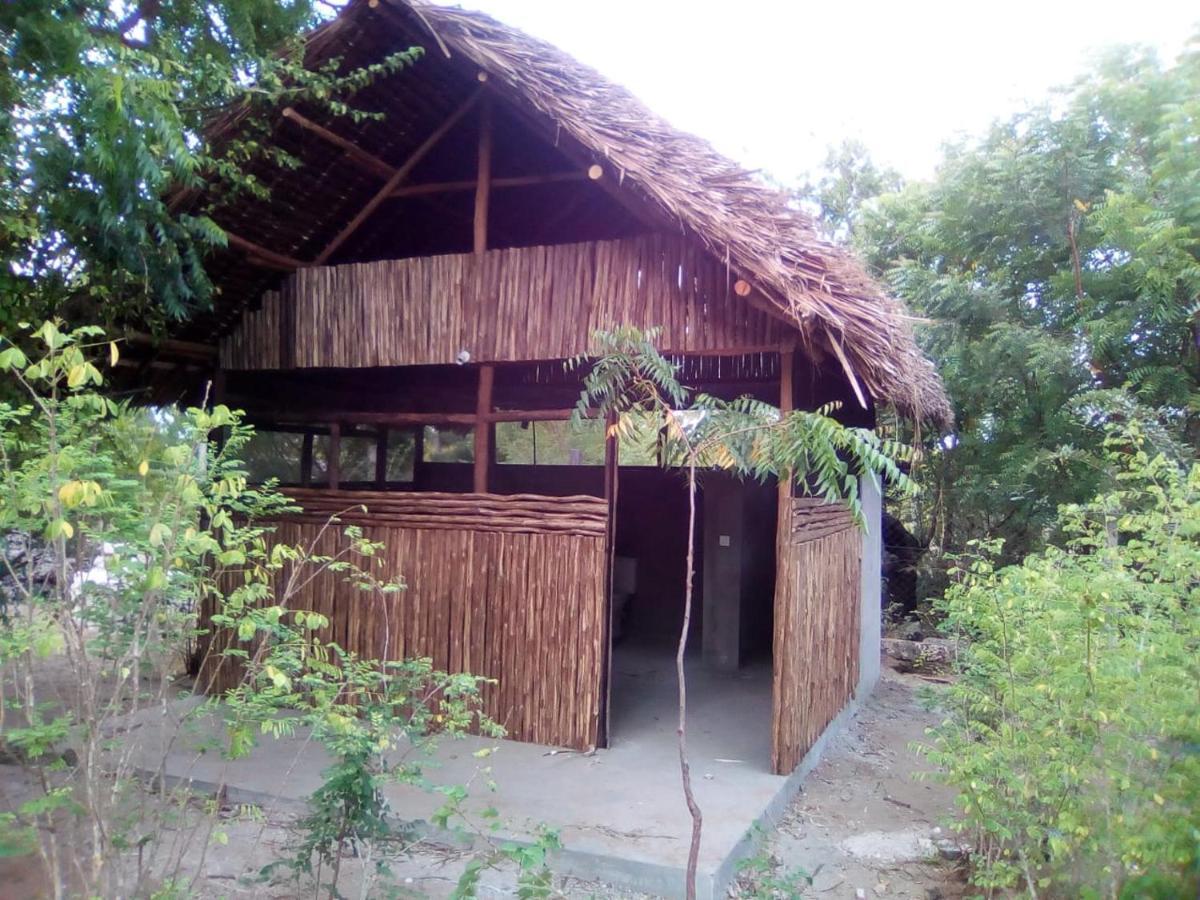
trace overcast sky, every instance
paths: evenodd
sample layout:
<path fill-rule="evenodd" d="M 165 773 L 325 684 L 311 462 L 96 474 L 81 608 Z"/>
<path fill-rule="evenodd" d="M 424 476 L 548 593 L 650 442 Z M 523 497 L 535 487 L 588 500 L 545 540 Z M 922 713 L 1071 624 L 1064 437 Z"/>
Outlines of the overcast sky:
<path fill-rule="evenodd" d="M 819 165 L 827 147 L 848 136 L 863 139 L 875 158 L 914 178 L 932 174 L 942 142 L 960 133 L 978 133 L 991 121 L 1044 98 L 1051 88 L 1074 79 L 1097 48 L 1122 42 L 1148 43 L 1172 60 L 1200 27 L 1200 4 L 1193 0 L 1018 0 L 1000 3 L 899 0 L 892 2 L 749 0 L 717 3 L 706 0 L 458 0 L 552 42 L 630 89 L 675 125 L 700 134 L 743 163 L 789 182 Z"/>

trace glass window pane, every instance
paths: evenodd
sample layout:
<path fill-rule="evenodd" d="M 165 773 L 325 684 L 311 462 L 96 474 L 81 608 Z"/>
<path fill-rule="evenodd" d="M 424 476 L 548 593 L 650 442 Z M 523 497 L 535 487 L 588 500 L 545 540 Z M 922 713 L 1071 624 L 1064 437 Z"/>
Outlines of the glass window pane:
<path fill-rule="evenodd" d="M 242 452 L 250 483 L 261 483 L 271 478 L 277 478 L 281 484 L 299 484 L 301 480 L 301 463 L 303 448 L 303 435 L 298 433 L 274 431 L 255 431 Z"/>
<path fill-rule="evenodd" d="M 575 425 L 568 421 L 540 421 L 525 423 L 498 423 L 497 428 L 497 458 L 500 463 L 534 465 L 603 465 L 605 437 L 603 423 L 599 420 L 591 419 Z"/>
<path fill-rule="evenodd" d="M 414 478 L 415 446 L 415 433 L 410 430 L 397 431 L 389 430 L 388 435 L 386 473 L 386 481 L 391 482 L 412 482 Z"/>
<path fill-rule="evenodd" d="M 343 434 L 340 438 L 339 457 L 339 482 L 375 482 L 376 439 L 372 436 L 348 435 Z M 312 483 L 317 486 L 328 482 L 330 436 L 326 435 L 315 435 L 313 444 Z"/>
<path fill-rule="evenodd" d="M 472 462 L 474 458 L 474 429 L 426 425 L 424 429 L 423 462 L 457 463 Z"/>
<path fill-rule="evenodd" d="M 339 469 L 339 479 L 344 482 L 376 482 L 376 462 L 377 440 L 375 436 L 343 435 L 340 440 Z"/>
<path fill-rule="evenodd" d="M 658 419 L 648 413 L 636 411 L 627 413 L 619 449 L 619 465 L 624 466 L 655 466 L 659 465 L 658 452 Z"/>

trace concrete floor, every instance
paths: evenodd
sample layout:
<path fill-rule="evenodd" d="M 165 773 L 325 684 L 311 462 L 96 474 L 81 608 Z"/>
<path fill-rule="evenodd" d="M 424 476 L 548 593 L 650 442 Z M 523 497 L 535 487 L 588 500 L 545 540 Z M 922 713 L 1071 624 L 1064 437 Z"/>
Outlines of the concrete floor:
<path fill-rule="evenodd" d="M 434 783 L 469 785 L 468 810 L 474 814 L 492 805 L 499 810 L 505 836 L 521 839 L 542 824 L 558 829 L 564 848 L 553 864 L 557 872 L 664 896 L 681 895 L 691 825 L 681 792 L 675 736 L 676 705 L 672 649 L 623 646 L 614 655 L 612 746 L 588 755 L 538 745 L 471 737 L 444 742 L 434 754 L 427 774 Z M 767 662 L 728 675 L 707 670 L 698 658 L 689 660 L 689 750 L 695 792 L 704 817 L 699 890 L 703 898 L 722 894 L 736 872 L 736 862 L 754 846 L 754 825 L 779 813 L 798 788 L 798 780 L 769 773 L 771 670 Z M 192 782 L 203 791 L 224 785 L 230 802 L 255 803 L 278 808 L 298 804 L 316 788 L 328 760 L 322 750 L 300 735 L 265 740 L 249 758 L 231 763 L 195 750 L 196 741 L 179 740 L 166 755 L 165 776 Z M 405 820 L 427 821 L 441 798 L 407 786 L 388 789 L 394 811 Z M 146 768 L 155 768 L 159 753 L 151 739 L 146 746 Z M 476 750 L 497 747 L 487 759 L 476 758 Z M 200 732 L 217 726 L 209 721 Z"/>

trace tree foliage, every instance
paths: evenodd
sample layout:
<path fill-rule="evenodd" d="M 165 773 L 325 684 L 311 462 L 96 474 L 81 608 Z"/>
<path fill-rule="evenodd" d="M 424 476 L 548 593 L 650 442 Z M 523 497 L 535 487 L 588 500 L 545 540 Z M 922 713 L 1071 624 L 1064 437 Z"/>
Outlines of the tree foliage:
<path fill-rule="evenodd" d="M 21 318 L 39 320 L 53 312 L 92 322 L 137 317 L 181 316 L 210 302 L 212 288 L 203 268 L 203 254 L 226 239 L 208 215 L 213 203 L 227 202 L 241 192 L 263 193 L 262 183 L 245 173 L 246 162 L 266 156 L 284 167 L 295 161 L 262 143 L 262 122 L 249 115 L 244 133 L 213 146 L 200 139 L 202 126 L 215 115 L 243 109 L 261 110 L 282 102 L 309 101 L 343 115 L 364 115 L 351 106 L 354 92 L 382 73 L 415 61 L 421 49 L 404 50 L 364 69 L 345 69 L 337 59 L 310 72 L 303 65 L 301 34 L 330 14 L 331 6 L 308 0 L 14 0 L 0 4 L 0 213 L 0 326 L 9 330 Z M 169 190 L 208 188 L 208 205 L 186 214 L 169 204 Z"/>
<path fill-rule="evenodd" d="M 1103 423 L 1136 415 L 1166 443 L 1200 444 L 1200 94 L 1200 51 L 1194 50 L 1167 67 L 1149 53 L 1131 49 L 1110 53 L 1092 72 L 1042 105 L 994 125 L 982 138 L 950 146 L 934 178 L 867 198 L 861 187 L 883 182 L 859 147 L 845 150 L 827 176 L 808 191 L 808 200 L 821 204 L 833 234 L 850 227 L 854 244 L 916 315 L 927 321 L 917 331 L 946 381 L 959 421 L 950 439 L 927 434 L 925 536 L 947 550 L 961 549 L 971 537 L 1003 536 L 1008 560 L 1058 538 L 1057 506 L 1090 498 L 1103 483 Z"/>
<path fill-rule="evenodd" d="M 1024 880 L 1031 895 L 1112 896 L 1194 896 L 1200 887 L 1200 728 L 1197 698 L 1200 664 L 1200 464 L 1184 467 L 1156 452 L 1136 423 L 1111 428 L 1106 445 L 1117 485 L 1084 505 L 1064 506 L 1059 518 L 1066 542 L 999 571 L 992 562 L 997 542 L 982 542 L 947 593 L 944 605 L 949 630 L 965 638 L 960 677 L 941 698 L 948 717 L 934 732 L 931 755 L 960 793 L 961 827 L 974 841 L 977 885 L 1008 888 Z"/>

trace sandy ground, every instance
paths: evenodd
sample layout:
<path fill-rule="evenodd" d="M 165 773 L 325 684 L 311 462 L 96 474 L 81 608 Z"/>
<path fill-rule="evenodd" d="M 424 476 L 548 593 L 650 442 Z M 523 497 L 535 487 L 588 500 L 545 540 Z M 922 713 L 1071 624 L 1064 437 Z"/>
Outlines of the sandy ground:
<path fill-rule="evenodd" d="M 879 685 L 858 716 L 833 742 L 778 828 L 768 836 L 763 853 L 776 881 L 799 869 L 813 878 L 810 886 L 800 877 L 792 880 L 805 888 L 803 896 L 830 898 L 892 897 L 929 899 L 962 897 L 965 885 L 956 863 L 943 859 L 935 842 L 948 842 L 943 822 L 954 813 L 954 790 L 920 775 L 933 772 L 929 763 L 909 745 L 925 740 L 925 730 L 940 719 L 917 698 L 917 690 L 928 681 L 885 668 Z M 751 888 L 764 880 L 747 875 L 733 896 L 753 896 Z"/>
<path fill-rule="evenodd" d="M 963 894 L 963 881 L 955 863 L 943 860 L 933 842 L 948 837 L 935 829 L 953 812 L 953 792 L 935 781 L 914 777 L 930 770 L 926 761 L 910 748 L 938 718 L 915 697 L 923 679 L 886 670 L 877 691 L 845 731 L 834 740 L 779 827 L 767 835 L 756 873 L 747 873 L 731 891 L 731 897 L 796 896 L 831 898 L 957 898 Z M 231 810 L 221 825 L 226 838 L 210 845 L 202 863 L 198 853 L 184 863 L 184 871 L 204 869 L 197 893 L 207 898 L 314 896 L 291 879 L 265 883 L 245 877 L 286 854 L 295 837 L 288 819 L 248 822 Z M 449 897 L 469 858 L 462 850 L 419 843 L 391 865 L 394 876 L 388 883 L 370 879 L 370 861 L 346 859 L 340 887 L 344 896 L 384 897 L 397 896 Z M 0 899 L 13 900 L 45 896 L 37 856 L 0 860 Z M 509 863 L 483 874 L 479 897 L 516 896 L 516 871 Z M 603 884 L 559 880 L 555 892 L 563 897 L 638 897 Z M 16 766 L 0 765 L 0 808 L 12 803 L 27 790 L 22 772 Z M 788 882 L 793 889 L 769 888 Z M 811 883 L 797 873 L 808 872 Z"/>

